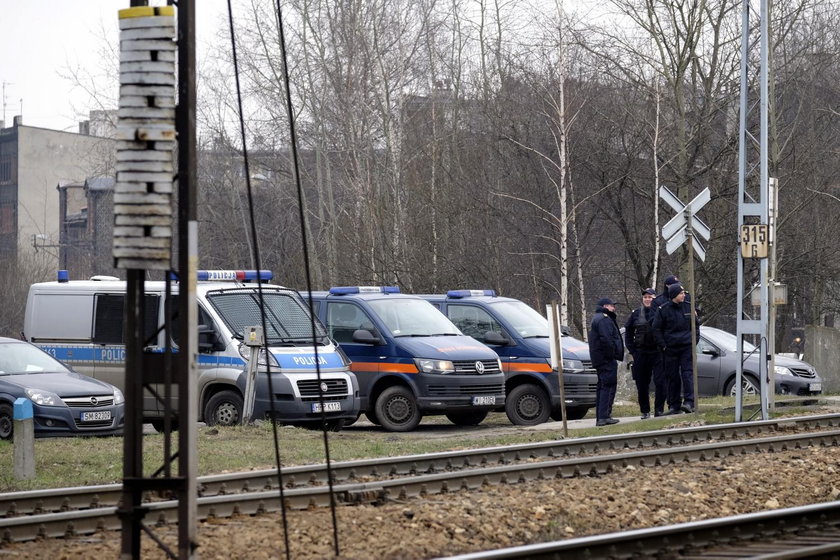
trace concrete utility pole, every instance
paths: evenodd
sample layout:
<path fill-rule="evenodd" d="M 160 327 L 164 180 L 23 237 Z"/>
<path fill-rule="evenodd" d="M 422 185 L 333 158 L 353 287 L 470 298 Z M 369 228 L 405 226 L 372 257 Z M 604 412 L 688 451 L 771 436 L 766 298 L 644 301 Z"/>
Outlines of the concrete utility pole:
<path fill-rule="evenodd" d="M 757 0 L 760 5 L 758 13 L 753 9 L 751 0 L 742 0 L 742 25 L 739 144 L 739 186 L 738 211 L 740 252 L 737 262 L 737 355 L 742 357 L 738 362 L 736 373 L 736 421 L 742 421 L 744 380 L 743 366 L 743 344 L 745 336 L 758 337 L 757 344 L 759 363 L 759 383 L 762 419 L 769 419 L 769 393 L 775 389 L 769 383 L 768 366 L 771 354 L 770 340 L 774 337 L 774 328 L 770 318 L 770 301 L 771 293 L 768 270 L 770 240 L 769 207 L 768 129 L 769 115 L 768 77 L 769 69 L 769 0 Z M 759 318 L 755 320 L 750 304 L 751 298 L 745 297 L 745 289 L 748 285 L 750 290 L 757 289 L 760 295 Z M 758 119 L 750 118 L 751 109 L 756 105 L 757 100 L 759 109 Z M 757 74 L 751 65 L 756 58 L 759 62 Z M 759 90 L 758 101 L 755 94 L 756 84 Z M 754 26 L 751 22 L 751 16 L 756 19 Z"/>

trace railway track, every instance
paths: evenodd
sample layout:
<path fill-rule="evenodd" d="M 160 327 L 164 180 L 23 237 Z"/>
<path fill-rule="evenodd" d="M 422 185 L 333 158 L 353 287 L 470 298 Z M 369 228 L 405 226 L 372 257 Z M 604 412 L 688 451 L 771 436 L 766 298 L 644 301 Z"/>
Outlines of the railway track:
<path fill-rule="evenodd" d="M 837 446 L 840 441 L 840 415 L 823 415 L 761 422 L 731 424 L 608 436 L 402 457 L 333 463 L 334 499 L 342 504 L 379 502 L 481 487 L 490 484 L 509 484 L 533 480 L 603 474 L 619 468 L 700 461 L 708 458 L 819 445 Z M 95 487 L 73 488 L 0 494 L 0 539 L 5 542 L 20 542 L 38 538 L 85 534 L 122 528 L 118 513 L 121 485 L 103 485 Z M 279 482 L 276 470 L 201 477 L 199 481 L 198 517 L 202 519 L 278 511 L 281 504 Z M 296 509 L 329 505 L 330 498 L 325 465 L 283 468 L 283 499 L 287 508 Z M 177 501 L 151 498 L 146 502 L 148 523 L 175 523 L 177 519 Z M 802 433 L 789 433 L 803 430 L 818 430 Z"/>
<path fill-rule="evenodd" d="M 490 560 L 580 558 L 606 558 L 617 560 L 636 558 L 698 560 L 751 558 L 766 560 L 836 558 L 840 557 L 840 501 L 747 514 L 668 526 L 620 532 L 448 557 L 448 560 Z"/>

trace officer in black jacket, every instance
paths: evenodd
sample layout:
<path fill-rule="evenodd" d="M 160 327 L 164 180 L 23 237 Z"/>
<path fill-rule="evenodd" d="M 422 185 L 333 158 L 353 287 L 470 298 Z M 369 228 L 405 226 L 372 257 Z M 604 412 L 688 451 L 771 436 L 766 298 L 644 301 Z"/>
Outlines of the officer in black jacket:
<path fill-rule="evenodd" d="M 654 416 L 663 416 L 667 390 L 667 386 L 661 366 L 661 353 L 653 335 L 652 324 L 655 314 L 655 310 L 652 306 L 656 293 L 653 288 L 647 288 L 642 291 L 642 305 L 631 313 L 625 324 L 625 340 L 627 349 L 633 357 L 632 368 L 632 377 L 636 385 L 640 410 L 642 419 L 650 418 L 650 402 L 649 395 L 651 378 L 653 377 L 655 390 L 654 403 Z"/>
<path fill-rule="evenodd" d="M 691 309 L 683 304 L 687 294 L 679 283 L 668 286 L 669 300 L 658 309 L 653 321 L 653 330 L 655 339 L 663 353 L 663 367 L 668 385 L 668 394 L 669 414 L 677 414 L 681 412 L 693 412 L 696 404 L 693 385 Z M 695 331 L 699 336 L 699 326 L 697 326 L 695 317 Z M 682 385 L 682 402 L 679 396 Z"/>
<path fill-rule="evenodd" d="M 624 347 L 616 319 L 615 308 L 615 302 L 609 298 L 603 298 L 599 300 L 591 323 L 588 340 L 592 365 L 596 368 L 598 379 L 596 389 L 596 426 L 603 426 L 619 422 L 611 416 L 617 385 L 617 361 L 623 361 Z"/>

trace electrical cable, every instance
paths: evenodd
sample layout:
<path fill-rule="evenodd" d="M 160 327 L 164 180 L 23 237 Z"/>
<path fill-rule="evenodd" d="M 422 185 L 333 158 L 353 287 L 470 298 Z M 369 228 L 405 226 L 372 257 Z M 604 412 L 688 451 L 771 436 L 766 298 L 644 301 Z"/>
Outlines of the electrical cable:
<path fill-rule="evenodd" d="M 340 556 L 340 551 L 334 491 L 334 480 L 332 472 L 328 432 L 326 424 L 326 414 L 321 386 L 321 375 L 317 344 L 315 344 L 316 329 L 313 309 L 311 273 L 302 184 L 300 174 L 294 114 L 293 113 L 285 38 L 280 0 L 276 0 L 275 5 L 277 20 L 279 42 L 281 53 L 284 86 L 286 97 L 286 105 L 289 124 L 290 143 L 292 154 L 291 163 L 293 168 L 298 199 L 298 206 L 306 282 L 310 312 L 310 323 L 312 336 L 319 390 L 319 398 L 321 405 L 322 431 L 324 441 L 325 455 L 333 530 L 334 554 Z"/>
<path fill-rule="evenodd" d="M 286 515 L 284 486 L 281 464 L 278 433 L 275 410 L 274 394 L 269 356 L 268 337 L 262 286 L 260 253 L 255 221 L 253 197 L 247 148 L 242 100 L 231 0 L 228 0 L 228 14 L 237 98 L 245 175 L 250 225 L 250 232 L 253 251 L 254 267 L 257 272 L 257 283 L 261 325 L 264 335 L 264 347 L 266 354 L 267 379 L 270 398 L 270 413 L 274 445 L 275 460 L 278 476 L 284 544 L 287 559 L 291 558 L 290 553 L 287 515 Z M 255 358 L 259 361 L 259 355 Z"/>

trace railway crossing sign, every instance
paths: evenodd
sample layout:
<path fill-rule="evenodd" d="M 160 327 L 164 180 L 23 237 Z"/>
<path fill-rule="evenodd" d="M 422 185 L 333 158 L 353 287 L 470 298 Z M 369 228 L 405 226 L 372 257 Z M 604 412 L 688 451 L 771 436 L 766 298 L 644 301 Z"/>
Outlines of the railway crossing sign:
<path fill-rule="evenodd" d="M 662 235 L 666 242 L 666 250 L 668 254 L 672 254 L 689 239 L 695 252 L 701 260 L 705 261 L 706 251 L 698 237 L 709 241 L 711 232 L 710 228 L 695 215 L 704 205 L 710 201 L 710 190 L 706 188 L 687 204 L 683 204 L 678 197 L 663 185 L 659 191 L 660 197 L 677 213 L 662 229 Z"/>

